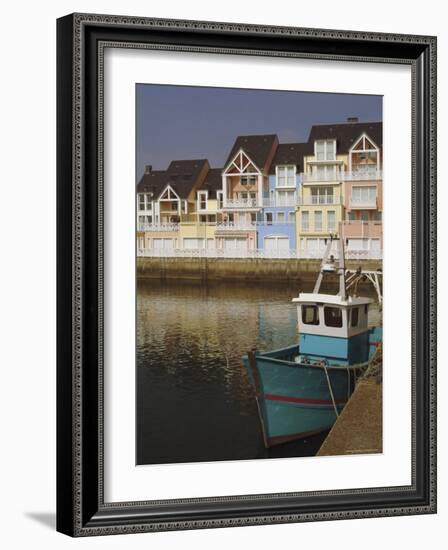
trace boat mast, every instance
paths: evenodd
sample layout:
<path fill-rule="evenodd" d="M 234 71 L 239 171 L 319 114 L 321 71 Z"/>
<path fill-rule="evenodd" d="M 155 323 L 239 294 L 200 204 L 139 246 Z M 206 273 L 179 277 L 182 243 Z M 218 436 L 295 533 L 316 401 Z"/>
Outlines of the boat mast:
<path fill-rule="evenodd" d="M 323 280 L 324 274 L 332 272 L 338 274 L 339 278 L 339 291 L 338 295 L 346 299 L 345 260 L 343 239 L 330 235 L 325 252 L 322 259 L 321 264 L 320 271 L 314 287 L 313 293 L 318 294 Z M 338 250 L 339 261 L 336 263 L 334 256 L 329 254 L 334 240 L 338 240 Z"/>

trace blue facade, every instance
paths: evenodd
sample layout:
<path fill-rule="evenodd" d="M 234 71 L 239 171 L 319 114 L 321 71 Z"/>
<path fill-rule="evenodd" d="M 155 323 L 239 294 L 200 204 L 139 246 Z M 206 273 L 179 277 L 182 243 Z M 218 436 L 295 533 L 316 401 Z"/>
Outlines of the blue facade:
<path fill-rule="evenodd" d="M 281 188 L 277 187 L 276 175 L 269 175 L 269 191 L 264 196 L 263 207 L 257 216 L 257 248 L 263 250 L 265 249 L 266 238 L 270 238 L 271 242 L 273 237 L 278 237 L 283 239 L 287 238 L 289 244 L 288 249 L 296 250 L 296 236 L 295 215 L 298 193 L 299 195 L 300 175 L 296 175 L 296 184 L 295 189 L 290 187 L 286 188 Z M 285 193 L 293 194 L 294 198 L 292 202 L 286 206 L 277 205 L 284 202 Z"/>

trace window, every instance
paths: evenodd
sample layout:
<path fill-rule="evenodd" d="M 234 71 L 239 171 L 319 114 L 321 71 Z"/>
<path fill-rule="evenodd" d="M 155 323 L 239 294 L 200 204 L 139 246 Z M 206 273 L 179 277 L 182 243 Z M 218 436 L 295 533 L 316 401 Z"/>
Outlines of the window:
<path fill-rule="evenodd" d="M 178 205 L 177 201 L 175 202 L 171 202 L 171 210 L 178 210 Z"/>
<path fill-rule="evenodd" d="M 270 225 L 272 225 L 273 219 L 273 214 L 271 212 L 267 212 L 265 215 L 265 219 L 267 224 Z"/>
<path fill-rule="evenodd" d="M 289 223 L 294 223 L 295 221 L 295 213 L 294 211 L 290 211 L 288 215 L 288 219 Z"/>
<path fill-rule="evenodd" d="M 356 327 L 358 326 L 359 314 L 359 308 L 357 307 L 351 309 L 351 319 L 350 326 L 352 327 Z"/>
<path fill-rule="evenodd" d="M 206 223 L 207 221 L 207 216 L 205 215 L 201 215 L 200 218 L 200 222 L 202 223 Z"/>
<path fill-rule="evenodd" d="M 377 190 L 376 186 L 354 186 L 352 189 L 351 201 L 354 207 L 355 205 L 363 206 L 361 205 L 369 206 L 376 206 L 376 200 Z"/>
<path fill-rule="evenodd" d="M 333 187 L 311 187 L 311 194 L 312 204 L 334 204 Z M 322 168 L 324 167 L 319 167 Z"/>
<path fill-rule="evenodd" d="M 218 205 L 218 209 L 222 209 L 223 207 L 223 192 L 221 191 L 217 191 L 217 197 Z"/>
<path fill-rule="evenodd" d="M 302 323 L 309 325 L 319 325 L 319 316 L 318 307 L 314 305 L 302 305 L 301 310 L 302 308 Z"/>
<path fill-rule="evenodd" d="M 336 160 L 336 140 L 320 140 L 315 142 L 315 150 L 316 160 L 320 160 L 324 161 L 327 160 Z"/>
<path fill-rule="evenodd" d="M 357 218 L 355 218 L 355 213 L 353 212 L 348 212 L 348 219 L 349 221 L 353 221 Z"/>
<path fill-rule="evenodd" d="M 308 231 L 309 229 L 309 212 L 307 211 L 303 211 L 301 214 L 301 225 L 302 231 Z"/>
<path fill-rule="evenodd" d="M 361 221 L 366 222 L 369 220 L 368 211 L 362 211 L 360 217 Z"/>
<path fill-rule="evenodd" d="M 284 223 L 285 221 L 285 213 L 283 212 L 278 212 L 277 215 L 277 222 L 280 223 Z"/>
<path fill-rule="evenodd" d="M 256 222 L 256 213 L 252 212 L 250 214 L 251 222 L 254 223 Z"/>
<path fill-rule="evenodd" d="M 337 167 L 334 165 L 319 165 L 313 167 L 313 174 L 316 181 L 334 181 L 338 179 Z"/>
<path fill-rule="evenodd" d="M 207 192 L 205 191 L 199 191 L 198 193 L 199 209 L 202 210 L 206 210 L 207 208 Z"/>
<path fill-rule="evenodd" d="M 322 231 L 322 211 L 315 211 L 314 216 L 314 230 L 317 231 Z"/>
<path fill-rule="evenodd" d="M 327 214 L 327 228 L 329 232 L 334 232 L 336 228 L 336 212 L 334 211 L 328 211 Z"/>
<path fill-rule="evenodd" d="M 293 165 L 289 166 L 277 166 L 277 186 L 295 186 L 295 181 L 296 167 Z"/>
<path fill-rule="evenodd" d="M 151 202 L 152 195 L 149 193 L 145 194 L 139 194 L 138 197 L 138 210 L 151 210 L 152 208 L 152 200 Z"/>
<path fill-rule="evenodd" d="M 243 185 L 255 185 L 257 181 L 257 177 L 255 176 L 241 176 L 240 181 L 242 186 Z"/>
<path fill-rule="evenodd" d="M 329 327 L 334 327 L 338 328 L 342 327 L 342 311 L 340 308 L 332 307 L 324 307 L 324 315 L 325 325 Z"/>

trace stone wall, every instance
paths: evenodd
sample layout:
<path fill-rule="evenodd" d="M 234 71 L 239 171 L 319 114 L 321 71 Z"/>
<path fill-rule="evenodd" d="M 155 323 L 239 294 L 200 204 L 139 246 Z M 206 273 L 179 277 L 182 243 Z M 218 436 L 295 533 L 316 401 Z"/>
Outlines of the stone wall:
<path fill-rule="evenodd" d="M 234 280 L 268 282 L 314 281 L 320 269 L 320 259 L 265 259 L 215 258 L 184 258 L 162 257 L 137 257 L 137 278 L 191 280 Z M 382 262 L 377 260 L 365 260 L 361 261 L 347 260 L 345 268 L 356 269 L 361 265 L 364 270 L 375 270 L 381 268 Z"/>

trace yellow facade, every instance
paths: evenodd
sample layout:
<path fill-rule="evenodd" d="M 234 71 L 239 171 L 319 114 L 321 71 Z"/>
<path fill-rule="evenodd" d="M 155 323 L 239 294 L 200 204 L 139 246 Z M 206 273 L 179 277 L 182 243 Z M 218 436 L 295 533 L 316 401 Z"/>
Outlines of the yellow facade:
<path fill-rule="evenodd" d="M 304 157 L 304 173 L 301 184 L 299 206 L 296 212 L 296 226 L 297 248 L 302 249 L 308 249 L 308 240 L 312 240 L 314 244 L 339 232 L 340 222 L 344 220 L 343 197 L 343 184 L 342 177 L 339 177 L 339 173 L 347 170 L 347 155 L 337 155 L 334 161 L 316 162 L 314 156 Z M 329 172 L 321 179 L 317 172 L 318 165 L 328 167 Z M 334 177 L 330 175 L 334 170 Z"/>

